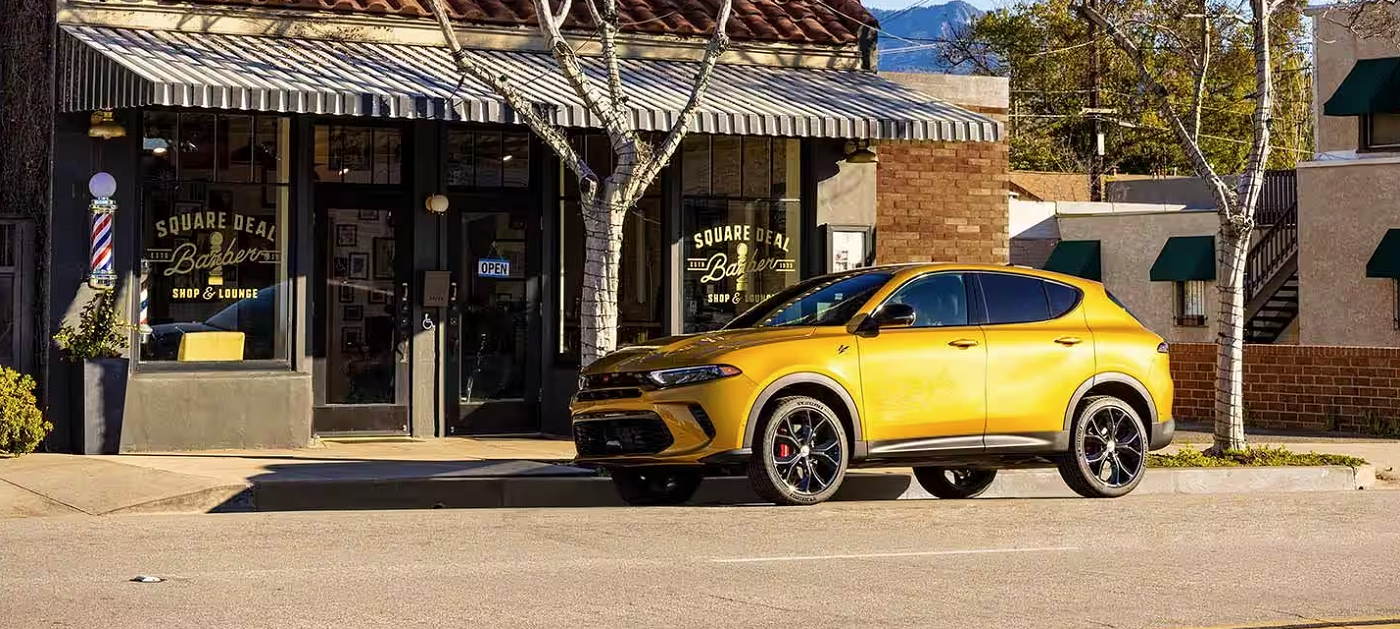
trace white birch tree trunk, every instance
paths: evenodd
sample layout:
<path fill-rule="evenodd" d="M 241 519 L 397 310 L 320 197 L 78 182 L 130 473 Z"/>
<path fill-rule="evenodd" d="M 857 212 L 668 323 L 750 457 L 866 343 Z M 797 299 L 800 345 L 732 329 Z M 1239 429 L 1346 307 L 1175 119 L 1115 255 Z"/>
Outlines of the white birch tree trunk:
<path fill-rule="evenodd" d="M 615 186 L 606 186 L 604 193 L 585 200 L 582 206 L 585 237 L 585 262 L 580 312 L 581 358 L 583 364 L 590 364 L 617 347 L 618 319 L 617 301 L 625 220 L 631 204 L 621 198 Z"/>
<path fill-rule="evenodd" d="M 1235 230 L 1225 227 L 1221 231 L 1221 241 L 1218 247 L 1222 273 L 1218 280 L 1219 302 L 1214 430 L 1214 449 L 1218 451 L 1242 449 L 1247 445 L 1244 433 L 1243 376 L 1244 321 L 1245 313 L 1244 282 L 1249 243 L 1249 233 L 1227 233 Z"/>

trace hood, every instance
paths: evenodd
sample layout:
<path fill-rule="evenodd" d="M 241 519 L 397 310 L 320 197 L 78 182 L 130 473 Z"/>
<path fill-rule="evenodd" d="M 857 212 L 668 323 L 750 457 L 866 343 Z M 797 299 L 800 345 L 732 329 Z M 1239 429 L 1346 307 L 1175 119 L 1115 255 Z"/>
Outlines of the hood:
<path fill-rule="evenodd" d="M 726 330 L 653 339 L 641 344 L 624 347 L 602 358 L 586 369 L 586 373 L 628 372 L 707 364 L 726 354 L 754 346 L 783 340 L 807 337 L 814 331 L 808 327 L 792 328 L 761 328 Z"/>
<path fill-rule="evenodd" d="M 152 333 L 156 335 L 162 335 L 176 333 L 218 331 L 222 331 L 221 329 L 198 322 L 177 322 L 171 323 L 159 324 L 152 326 Z"/>

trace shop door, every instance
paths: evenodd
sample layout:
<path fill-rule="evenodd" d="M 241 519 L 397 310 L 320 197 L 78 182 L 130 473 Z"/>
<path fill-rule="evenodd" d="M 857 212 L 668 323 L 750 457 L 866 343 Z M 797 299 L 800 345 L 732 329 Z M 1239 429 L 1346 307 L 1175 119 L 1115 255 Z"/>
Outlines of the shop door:
<path fill-rule="evenodd" d="M 29 296 L 30 280 L 33 276 L 29 266 L 34 257 L 29 245 L 27 222 L 0 220 L 0 365 L 28 374 L 33 375 L 33 366 L 30 362 L 32 306 Z"/>
<path fill-rule="evenodd" d="M 353 187 L 327 185 L 316 188 L 316 259 L 313 286 L 313 350 L 316 357 L 316 383 L 313 428 L 318 435 L 355 434 L 406 434 L 409 429 L 409 345 L 412 286 L 410 274 L 395 252 L 406 250 L 411 237 L 411 204 L 401 195 L 387 195 Z"/>
<path fill-rule="evenodd" d="M 489 208 L 493 211 L 462 210 L 460 226 L 451 236 L 450 251 L 458 252 L 455 274 L 459 284 L 451 315 L 452 364 L 448 375 L 457 385 L 458 410 L 448 428 L 448 434 L 530 433 L 539 431 L 537 412 L 540 354 L 538 334 L 538 264 L 530 253 L 538 233 L 530 204 L 513 204 L 498 198 L 489 203 L 471 203 L 468 207 Z"/>

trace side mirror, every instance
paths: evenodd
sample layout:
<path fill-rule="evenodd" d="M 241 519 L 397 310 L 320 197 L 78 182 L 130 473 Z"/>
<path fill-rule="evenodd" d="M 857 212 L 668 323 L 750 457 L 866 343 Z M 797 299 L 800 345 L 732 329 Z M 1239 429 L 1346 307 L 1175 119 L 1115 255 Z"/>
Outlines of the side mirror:
<path fill-rule="evenodd" d="M 897 303 L 883 305 L 874 316 L 876 325 L 880 328 L 895 328 L 912 326 L 915 321 L 915 311 L 911 305 Z"/>

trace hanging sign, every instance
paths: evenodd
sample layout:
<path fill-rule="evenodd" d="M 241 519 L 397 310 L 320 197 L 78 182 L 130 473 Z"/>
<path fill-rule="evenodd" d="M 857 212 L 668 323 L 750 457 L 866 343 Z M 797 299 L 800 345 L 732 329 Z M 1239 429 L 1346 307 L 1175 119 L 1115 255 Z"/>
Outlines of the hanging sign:
<path fill-rule="evenodd" d="M 511 261 L 504 259 L 499 259 L 483 258 L 478 260 L 477 275 L 484 278 L 509 278 Z"/>

